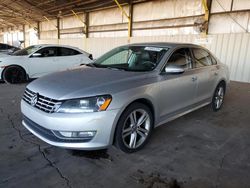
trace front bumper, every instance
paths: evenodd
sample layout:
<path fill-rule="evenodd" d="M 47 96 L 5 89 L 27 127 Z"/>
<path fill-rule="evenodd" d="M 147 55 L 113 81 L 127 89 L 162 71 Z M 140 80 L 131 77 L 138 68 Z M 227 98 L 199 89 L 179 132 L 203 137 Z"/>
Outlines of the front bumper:
<path fill-rule="evenodd" d="M 115 128 L 119 110 L 113 110 L 101 112 L 89 113 L 74 114 L 54 113 L 50 114 L 42 111 L 33 107 L 22 100 L 21 103 L 21 110 L 24 116 L 22 123 L 29 131 L 42 140 L 48 143 L 48 144 L 60 147 L 72 149 L 88 150 L 101 149 L 106 148 L 112 144 L 113 133 Z M 57 137 L 53 134 L 53 131 L 70 131 L 74 132 L 81 131 L 97 131 L 94 137 L 90 139 L 78 140 L 69 140 L 61 139 Z"/>
<path fill-rule="evenodd" d="M 2 73 L 4 69 L 2 68 L 0 68 L 0 80 L 3 80 L 2 75 Z"/>

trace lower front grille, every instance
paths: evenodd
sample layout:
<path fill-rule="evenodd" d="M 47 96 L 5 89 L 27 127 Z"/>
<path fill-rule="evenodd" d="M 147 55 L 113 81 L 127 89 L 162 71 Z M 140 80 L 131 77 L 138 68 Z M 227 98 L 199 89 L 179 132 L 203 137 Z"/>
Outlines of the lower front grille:
<path fill-rule="evenodd" d="M 25 116 L 23 114 L 23 120 L 26 125 L 27 126 L 32 130 L 35 132 L 48 140 L 55 142 L 73 143 L 80 143 L 87 142 L 91 140 L 91 138 L 89 139 L 79 139 L 75 140 L 67 139 L 63 139 L 59 138 L 53 134 L 52 130 L 47 129 L 39 125 L 31 120 Z"/>

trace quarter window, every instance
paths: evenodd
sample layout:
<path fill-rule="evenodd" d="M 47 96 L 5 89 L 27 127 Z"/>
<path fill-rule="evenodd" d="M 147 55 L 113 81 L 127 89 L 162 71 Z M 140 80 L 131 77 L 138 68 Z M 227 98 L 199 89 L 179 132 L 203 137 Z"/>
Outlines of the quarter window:
<path fill-rule="evenodd" d="M 180 67 L 180 68 L 187 69 L 191 69 L 192 67 L 192 63 L 190 54 L 190 50 L 187 48 L 177 49 L 171 56 L 170 59 L 169 59 L 167 64 L 170 65 L 176 65 Z"/>
<path fill-rule="evenodd" d="M 215 65 L 217 64 L 217 62 L 215 58 L 211 55 L 210 55 L 212 60 L 212 64 Z"/>
<path fill-rule="evenodd" d="M 202 49 L 196 48 L 194 48 L 193 51 L 195 68 L 199 68 L 200 67 L 213 65 L 213 62 L 211 57 L 209 53 L 206 51 Z"/>

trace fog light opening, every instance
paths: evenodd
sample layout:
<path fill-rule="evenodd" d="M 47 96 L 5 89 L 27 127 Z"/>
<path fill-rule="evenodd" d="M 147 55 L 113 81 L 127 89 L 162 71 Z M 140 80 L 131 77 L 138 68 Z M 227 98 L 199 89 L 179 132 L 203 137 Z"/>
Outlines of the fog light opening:
<path fill-rule="evenodd" d="M 90 139 L 94 137 L 96 133 L 96 131 L 53 131 L 54 135 L 62 139 Z"/>

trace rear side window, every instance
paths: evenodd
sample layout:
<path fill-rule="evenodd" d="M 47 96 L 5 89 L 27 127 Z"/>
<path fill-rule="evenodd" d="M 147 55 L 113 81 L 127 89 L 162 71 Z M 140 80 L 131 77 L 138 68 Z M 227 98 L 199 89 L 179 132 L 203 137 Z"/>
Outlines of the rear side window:
<path fill-rule="evenodd" d="M 195 59 L 194 63 L 194 67 L 197 68 L 205 66 L 208 66 L 213 65 L 213 62 L 211 57 L 209 53 L 206 51 L 202 49 L 198 48 L 193 48 L 192 51 L 193 51 L 194 61 Z"/>
<path fill-rule="evenodd" d="M 73 49 L 62 47 L 60 47 L 59 50 L 59 56 L 69 56 L 81 54 L 79 51 Z"/>
<path fill-rule="evenodd" d="M 170 65 L 170 64 L 172 65 L 176 65 L 184 69 L 191 69 L 192 67 L 192 63 L 191 59 L 190 50 L 187 48 L 182 48 L 177 50 L 171 55 L 170 59 L 169 59 L 167 64 Z"/>
<path fill-rule="evenodd" d="M 42 49 L 37 51 L 36 53 L 40 53 L 41 55 L 41 57 L 52 57 L 57 56 L 57 48 L 55 47 L 46 47 Z"/>

